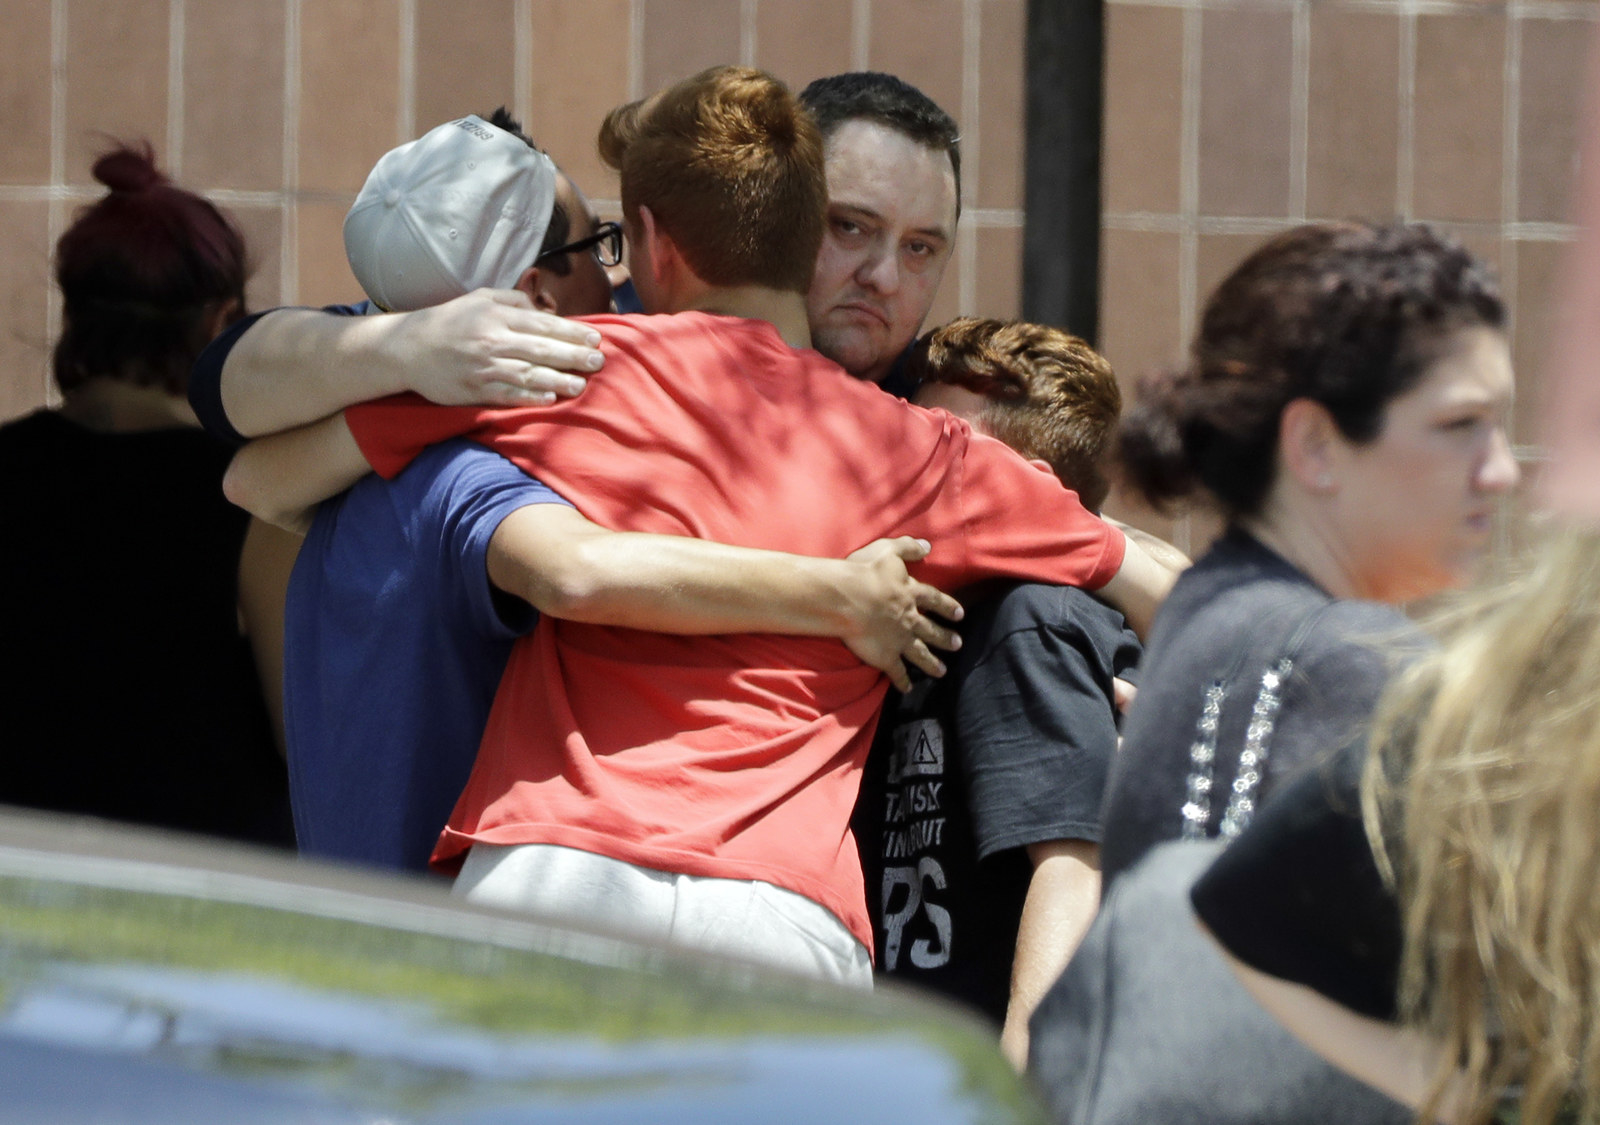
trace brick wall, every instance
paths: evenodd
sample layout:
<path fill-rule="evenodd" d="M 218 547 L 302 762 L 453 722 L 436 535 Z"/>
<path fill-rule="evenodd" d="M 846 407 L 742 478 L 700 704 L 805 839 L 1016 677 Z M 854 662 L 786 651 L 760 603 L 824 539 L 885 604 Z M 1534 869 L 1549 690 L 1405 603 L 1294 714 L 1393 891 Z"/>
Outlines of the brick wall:
<path fill-rule="evenodd" d="M 8 138 L 0 157 L 0 418 L 21 414 L 48 399 L 47 356 L 58 318 L 49 281 L 51 249 L 76 208 L 99 195 L 88 169 L 106 136 L 150 138 L 172 176 L 230 209 L 241 220 L 259 264 L 249 294 L 253 306 L 350 300 L 358 291 L 344 263 L 339 226 L 367 171 L 381 152 L 445 120 L 507 103 L 607 215 L 616 215 L 615 181 L 594 155 L 594 135 L 607 109 L 714 63 L 743 62 L 767 68 L 797 87 L 818 76 L 861 67 L 893 71 L 922 87 L 965 124 L 967 214 L 935 314 L 1015 315 L 1019 308 L 1024 0 L 7 0 L 0 49 L 0 100 Z"/>
<path fill-rule="evenodd" d="M 1180 356 L 1207 291 L 1266 235 L 1307 219 L 1404 217 L 1438 222 L 1498 267 L 1509 308 L 1519 384 L 1515 437 L 1526 456 L 1550 318 L 1550 287 L 1562 250 L 1573 235 L 1567 202 L 1576 167 L 1576 114 L 1584 59 L 1600 4 L 1474 0 L 1284 0 L 1244 4 L 1215 0 L 1111 1 L 1107 6 L 1107 106 L 1105 135 L 1101 345 L 1124 379 Z M 1214 528 L 1204 519 L 1165 525 L 1123 505 L 1123 512 L 1197 547 Z"/>
<path fill-rule="evenodd" d="M 343 261 L 339 224 L 366 171 L 381 152 L 448 118 L 507 102 L 607 214 L 615 215 L 615 181 L 594 156 L 593 136 L 606 109 L 715 62 L 740 61 L 768 68 L 797 87 L 820 75 L 856 68 L 888 69 L 921 86 L 963 123 L 966 206 L 954 260 L 932 315 L 1013 315 L 1019 310 L 1025 0 L 8 0 L 0 53 L 0 99 L 8 136 L 0 161 L 0 418 L 19 414 L 48 399 L 47 355 L 57 316 L 49 283 L 49 251 L 76 207 L 98 195 L 87 170 L 105 135 L 151 138 L 174 176 L 233 210 L 245 228 L 259 265 L 249 294 L 254 305 L 348 299 L 357 291 Z M 1180 355 L 1206 291 L 1265 235 L 1308 218 L 1409 216 L 1441 222 L 1501 269 L 1521 382 L 1516 439 L 1526 447 L 1549 319 L 1549 288 L 1565 242 L 1576 149 L 1575 99 L 1598 0 L 1112 0 L 1108 3 L 1101 344 L 1125 380 Z M 1196 548 L 1212 530 L 1202 518 L 1170 524 L 1115 501 L 1112 508 Z"/>

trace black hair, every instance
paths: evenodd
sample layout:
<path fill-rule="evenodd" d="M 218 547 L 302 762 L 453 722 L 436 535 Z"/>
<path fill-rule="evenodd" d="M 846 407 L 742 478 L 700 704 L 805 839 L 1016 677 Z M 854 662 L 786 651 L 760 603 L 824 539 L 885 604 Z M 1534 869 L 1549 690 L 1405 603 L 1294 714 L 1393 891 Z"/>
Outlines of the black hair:
<path fill-rule="evenodd" d="M 569 241 L 571 219 L 560 199 L 555 199 L 550 220 L 536 259 Z M 529 136 L 523 130 L 521 124 L 503 104 L 492 112 L 486 120 L 492 125 L 520 139 L 530 147 L 542 152 Z M 563 255 L 550 259 L 541 267 L 562 277 L 571 273 L 571 264 Z"/>
<path fill-rule="evenodd" d="M 865 71 L 850 72 L 814 80 L 800 93 L 800 100 L 812 113 L 824 138 L 830 138 L 841 125 L 849 121 L 864 120 L 877 123 L 902 133 L 923 146 L 946 154 L 950 160 L 956 183 L 958 216 L 960 211 L 960 136 L 955 120 L 919 89 L 893 75 Z"/>

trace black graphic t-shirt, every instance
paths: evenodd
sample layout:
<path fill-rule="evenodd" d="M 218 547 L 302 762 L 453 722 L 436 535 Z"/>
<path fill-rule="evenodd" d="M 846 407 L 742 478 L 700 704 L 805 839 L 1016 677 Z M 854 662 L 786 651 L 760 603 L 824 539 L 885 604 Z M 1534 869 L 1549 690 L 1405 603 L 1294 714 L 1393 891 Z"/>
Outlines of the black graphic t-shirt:
<path fill-rule="evenodd" d="M 1019 922 L 1032 870 L 1025 846 L 1060 839 L 1100 840 L 1100 801 L 1117 738 L 1112 679 L 1130 669 L 1139 656 L 1138 642 L 1117 613 L 1076 588 L 1024 584 L 1000 587 L 981 600 L 970 599 L 963 647 L 943 680 L 920 679 L 904 697 L 891 694 L 869 759 L 853 824 L 862 853 L 880 973 L 924 985 L 1003 1019 Z"/>

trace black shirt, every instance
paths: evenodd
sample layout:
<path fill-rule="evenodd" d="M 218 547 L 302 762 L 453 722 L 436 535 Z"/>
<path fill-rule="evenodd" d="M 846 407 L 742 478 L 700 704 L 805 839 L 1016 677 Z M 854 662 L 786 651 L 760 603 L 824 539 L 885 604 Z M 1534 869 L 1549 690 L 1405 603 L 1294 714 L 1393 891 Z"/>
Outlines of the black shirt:
<path fill-rule="evenodd" d="M 48 411 L 0 427 L 0 523 L 7 528 L 7 547 L 0 555 L 0 617 L 5 623 L 9 667 L 0 678 L 0 713 L 5 716 L 7 754 L 0 775 L 0 801 L 289 844 L 286 771 L 275 748 L 251 653 L 239 630 L 237 576 L 248 516 L 224 500 L 220 484 L 230 450 L 196 429 L 175 429 L 133 433 L 95 433 Z"/>
<path fill-rule="evenodd" d="M 1360 814 L 1360 776 L 1365 753 L 1358 743 L 1287 786 L 1196 883 L 1192 893 L 1195 910 L 1224 946 L 1245 963 L 1272 976 L 1303 984 L 1355 1011 L 1379 1019 L 1394 1019 L 1402 932 L 1398 904 L 1379 873 Z"/>
<path fill-rule="evenodd" d="M 1033 871 L 1025 846 L 1060 839 L 1099 840 L 1099 810 L 1106 774 L 1118 742 L 1111 681 L 1138 660 L 1139 644 L 1117 613 L 1076 588 L 1024 584 L 1004 587 L 975 602 L 962 632 L 965 643 L 943 680 L 920 679 L 906 696 L 891 695 L 868 761 L 854 825 L 862 853 L 880 972 L 930 987 L 1004 1020 L 1021 909 Z"/>

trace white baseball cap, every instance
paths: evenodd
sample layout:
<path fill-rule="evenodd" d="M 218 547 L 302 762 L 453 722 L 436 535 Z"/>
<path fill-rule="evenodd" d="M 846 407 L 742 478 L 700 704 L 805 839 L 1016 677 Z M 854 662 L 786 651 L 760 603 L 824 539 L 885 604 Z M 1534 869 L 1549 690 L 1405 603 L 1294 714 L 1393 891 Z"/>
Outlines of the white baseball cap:
<path fill-rule="evenodd" d="M 372 302 L 391 312 L 433 306 L 481 287 L 510 288 L 538 256 L 553 212 L 557 173 L 553 161 L 518 137 L 472 115 L 443 125 L 385 154 L 375 165 L 346 218 L 343 229 L 348 262 Z"/>

